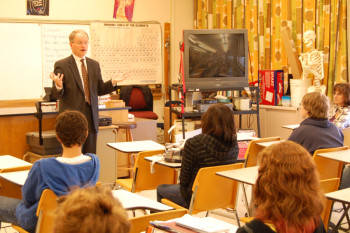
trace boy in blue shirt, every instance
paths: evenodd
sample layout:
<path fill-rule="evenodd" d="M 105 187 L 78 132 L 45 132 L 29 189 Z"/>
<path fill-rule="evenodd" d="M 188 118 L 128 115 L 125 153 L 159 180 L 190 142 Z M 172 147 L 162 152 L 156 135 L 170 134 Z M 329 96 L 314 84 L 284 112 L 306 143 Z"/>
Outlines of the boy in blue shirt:
<path fill-rule="evenodd" d="M 67 195 L 71 188 L 77 186 L 82 187 L 90 185 L 95 185 L 98 179 L 100 166 L 98 157 L 94 154 L 89 153 L 82 155 L 82 146 L 88 134 L 88 124 L 84 115 L 77 111 L 68 110 L 58 115 L 56 120 L 55 129 L 57 138 L 62 145 L 63 150 L 62 157 L 42 159 L 34 163 L 29 173 L 26 181 L 22 188 L 22 200 L 5 197 L 0 197 L 0 222 L 8 222 L 20 226 L 30 232 L 35 232 L 37 222 L 36 211 L 42 193 L 44 189 L 50 189 L 58 196 Z"/>

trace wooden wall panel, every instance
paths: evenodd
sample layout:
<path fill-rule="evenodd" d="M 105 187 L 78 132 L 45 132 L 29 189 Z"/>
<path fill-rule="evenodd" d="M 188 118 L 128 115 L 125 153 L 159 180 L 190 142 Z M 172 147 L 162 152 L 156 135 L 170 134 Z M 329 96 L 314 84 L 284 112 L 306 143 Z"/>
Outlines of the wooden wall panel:
<path fill-rule="evenodd" d="M 33 116 L 35 115 L 23 115 L 21 116 L 0 116 L 0 131 L 0 155 L 4 155 L 8 154 L 16 157 L 22 159 L 25 153 L 30 147 L 26 142 L 26 133 L 33 131 L 38 131 L 39 127 L 39 123 L 38 119 Z M 43 130 L 50 130 L 54 129 L 54 125 L 57 114 L 49 114 L 44 115 L 42 123 Z"/>

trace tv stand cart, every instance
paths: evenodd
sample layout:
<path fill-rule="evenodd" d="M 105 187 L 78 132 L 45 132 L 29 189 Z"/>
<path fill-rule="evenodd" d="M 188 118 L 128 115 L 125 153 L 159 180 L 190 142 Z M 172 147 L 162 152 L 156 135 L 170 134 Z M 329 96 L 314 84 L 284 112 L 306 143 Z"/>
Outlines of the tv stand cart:
<path fill-rule="evenodd" d="M 241 111 L 233 110 L 233 114 L 238 115 L 239 115 L 239 126 L 241 129 L 242 115 L 245 114 L 256 114 L 257 116 L 257 120 L 258 138 L 261 135 L 260 130 L 259 108 L 259 102 L 260 98 L 259 87 L 257 86 L 250 86 L 248 87 L 251 92 L 255 91 L 256 96 L 256 100 L 252 100 L 254 101 L 251 103 L 256 105 L 256 109 L 252 110 Z M 180 113 L 182 112 L 172 108 L 172 107 L 170 103 L 169 109 L 170 109 L 169 119 L 170 127 L 172 124 L 172 113 L 174 113 L 182 119 L 182 130 L 183 138 L 185 138 L 185 118 L 191 118 L 200 117 L 205 113 L 201 112 L 188 112 Z M 181 92 L 182 96 L 184 96 L 183 89 L 181 86 L 175 85 L 173 85 L 168 87 L 169 95 L 169 100 L 171 104 L 172 99 L 171 91 Z M 242 91 L 246 89 L 246 87 L 239 87 L 233 89 L 231 88 L 228 90 L 231 91 L 237 90 Z M 199 90 L 202 91 L 229 91 L 225 89 L 216 90 L 218 89 L 212 90 L 208 89 L 210 90 Z M 192 92 L 194 91 L 190 91 L 186 90 L 186 92 Z M 184 102 L 185 104 L 185 99 Z"/>

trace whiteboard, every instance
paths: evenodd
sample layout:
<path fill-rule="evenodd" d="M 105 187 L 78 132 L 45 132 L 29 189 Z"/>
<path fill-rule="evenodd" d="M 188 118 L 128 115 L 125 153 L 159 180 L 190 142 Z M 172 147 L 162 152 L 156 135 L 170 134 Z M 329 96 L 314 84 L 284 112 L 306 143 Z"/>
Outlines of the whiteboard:
<path fill-rule="evenodd" d="M 132 22 L 103 22 L 90 24 L 85 22 L 76 24 L 71 23 L 15 22 L 0 22 L 0 29 L 1 33 L 0 40 L 0 100 L 33 99 L 40 99 L 44 94 L 44 87 L 52 87 L 52 82 L 48 74 L 53 71 L 55 62 L 70 55 L 71 51 L 69 44 L 69 34 L 74 30 L 81 29 L 87 32 L 90 38 L 90 45 L 87 56 L 95 59 L 100 62 L 102 75 L 105 81 L 110 79 L 117 73 L 121 71 L 125 72 L 129 74 L 129 78 L 118 85 L 143 84 L 150 84 L 161 83 L 162 71 L 161 48 L 161 27 L 159 23 L 151 22 L 144 22 L 140 23 Z"/>
<path fill-rule="evenodd" d="M 72 31 L 80 29 L 86 31 L 89 35 L 89 25 L 83 25 L 61 24 L 42 24 L 42 44 L 43 80 L 43 87 L 52 87 L 52 81 L 49 76 L 50 72 L 53 72 L 54 68 L 54 63 L 59 60 L 71 55 L 71 49 L 69 43 L 69 35 Z M 88 50 L 86 56 L 90 57 L 90 50 Z"/>
<path fill-rule="evenodd" d="M 24 99 L 37 98 L 42 94 L 42 67 L 41 44 L 41 26 L 37 24 L 7 23 L 0 23 L 0 29 L 1 33 L 0 40 L 0 82 L 1 80 L 0 89 L 0 100 Z"/>

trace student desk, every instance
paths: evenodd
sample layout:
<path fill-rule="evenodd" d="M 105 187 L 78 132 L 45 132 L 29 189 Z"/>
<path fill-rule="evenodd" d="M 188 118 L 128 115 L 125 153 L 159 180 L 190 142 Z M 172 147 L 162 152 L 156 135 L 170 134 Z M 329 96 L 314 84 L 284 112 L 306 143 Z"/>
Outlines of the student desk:
<path fill-rule="evenodd" d="M 129 167 L 132 165 L 131 155 L 130 154 L 136 153 L 144 151 L 160 150 L 164 150 L 165 148 L 164 146 L 158 143 L 151 140 L 145 140 L 141 141 L 137 141 L 121 142 L 107 143 L 108 146 L 118 151 L 118 152 L 122 152 L 128 154 L 129 162 L 126 169 L 125 167 L 124 167 L 120 169 L 127 170 L 130 172 L 129 175 L 132 176 L 131 172 L 132 168 Z"/>
<path fill-rule="evenodd" d="M 119 151 L 126 153 L 137 153 L 143 151 L 160 150 L 164 150 L 165 148 L 164 146 L 158 143 L 151 140 L 144 140 L 142 141 L 120 142 L 111 143 L 107 143 L 107 145 Z"/>
<path fill-rule="evenodd" d="M 1 156 L 0 157 L 0 173 L 5 172 L 19 170 L 27 170 L 31 168 L 32 164 L 23 160 L 17 158 L 10 155 L 3 155 Z"/>
<path fill-rule="evenodd" d="M 245 184 L 254 185 L 256 180 L 258 176 L 258 166 L 254 166 L 254 167 L 243 168 L 232 170 L 224 171 L 220 172 L 216 172 L 217 175 L 225 177 Z"/>
<path fill-rule="evenodd" d="M 220 172 L 216 172 L 217 175 L 230 179 L 235 180 L 242 183 L 244 195 L 244 201 L 247 209 L 248 215 L 249 216 L 251 216 L 250 209 L 249 209 L 247 197 L 245 189 L 243 185 L 246 184 L 250 185 L 254 185 L 258 176 L 258 166 L 253 166 L 255 167 L 250 167 L 232 170 L 224 171 Z"/>
<path fill-rule="evenodd" d="M 281 127 L 284 128 L 293 130 L 299 127 L 301 125 L 299 124 L 295 124 L 293 125 L 285 125 Z"/>
<path fill-rule="evenodd" d="M 114 197 L 119 199 L 119 200 L 122 204 L 123 207 L 127 210 L 134 210 L 139 209 L 150 210 L 160 212 L 158 211 L 163 211 L 172 210 L 173 208 L 164 204 L 142 196 L 125 190 L 120 189 L 118 190 L 113 190 L 112 192 Z"/>
<path fill-rule="evenodd" d="M 176 173 L 176 177 L 175 178 L 174 183 L 179 183 L 179 180 L 181 168 L 181 163 L 170 162 L 166 162 L 163 155 L 157 155 L 153 156 L 143 158 L 151 163 L 151 171 L 152 173 L 153 166 L 155 163 L 160 165 L 175 169 Z"/>
<path fill-rule="evenodd" d="M 171 162 L 166 162 L 164 159 L 163 155 L 157 155 L 153 156 L 145 157 L 144 159 L 152 163 L 156 163 L 164 166 L 172 168 L 177 169 L 181 168 L 181 163 Z"/>
<path fill-rule="evenodd" d="M 343 214 L 336 225 L 337 228 L 342 230 L 347 231 L 350 229 L 350 221 L 348 214 L 348 212 L 350 208 L 350 188 L 346 188 L 348 189 L 344 189 L 328 193 L 325 194 L 326 197 L 331 200 L 341 202 L 343 206 L 344 210 L 344 212 Z M 342 222 L 345 217 L 347 218 L 348 225 L 349 227 L 346 229 L 342 228 L 341 225 Z"/>
<path fill-rule="evenodd" d="M 319 156 L 330 159 L 343 162 L 346 163 L 350 163 L 350 149 L 346 150 L 344 150 L 331 152 L 321 153 L 317 155 Z"/>
<path fill-rule="evenodd" d="M 28 176 L 29 170 L 22 170 L 24 171 L 20 171 L 10 172 L 0 173 L 0 196 L 4 196 L 13 198 L 18 199 L 22 199 L 22 194 L 21 189 L 25 182 Z"/>
<path fill-rule="evenodd" d="M 274 144 L 283 142 L 286 140 L 277 140 L 275 141 L 264 142 L 258 143 L 256 144 L 263 147 L 267 147 Z"/>
<path fill-rule="evenodd" d="M 21 174 L 25 174 L 25 180 L 32 165 L 31 163 L 25 161 L 9 155 L 0 156 L 0 196 L 4 196 L 18 199 L 22 198 L 21 190 L 22 184 L 23 179 Z"/>

